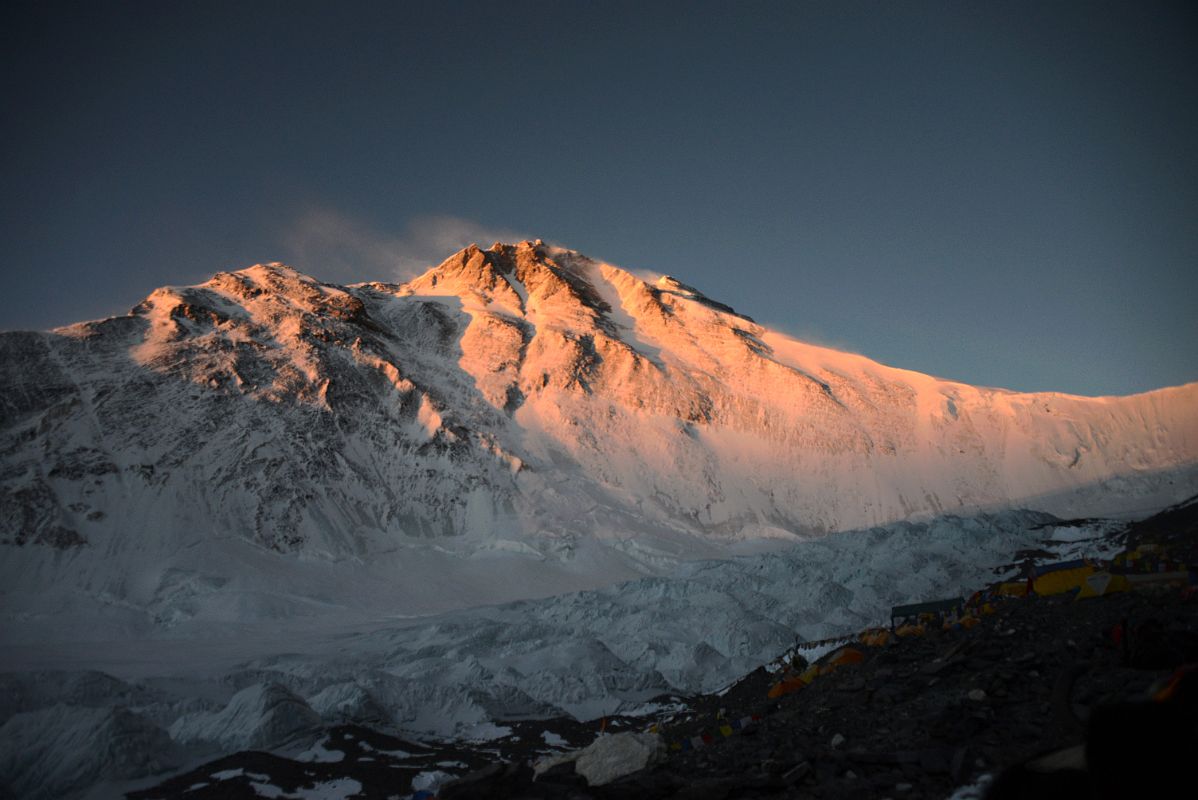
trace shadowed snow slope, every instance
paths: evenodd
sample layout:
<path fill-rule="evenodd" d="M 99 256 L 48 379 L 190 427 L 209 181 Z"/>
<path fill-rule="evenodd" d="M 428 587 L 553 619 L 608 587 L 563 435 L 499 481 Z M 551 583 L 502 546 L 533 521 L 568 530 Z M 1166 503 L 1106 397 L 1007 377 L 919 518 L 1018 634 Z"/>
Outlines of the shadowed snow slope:
<path fill-rule="evenodd" d="M 568 250 L 524 242 L 463 250 L 408 284 L 329 285 L 275 263 L 222 274 L 199 286 L 157 289 L 126 316 L 39 333 L 0 333 L 0 535 L 6 626 L 44 636 L 44 622 L 81 609 L 119 632 L 356 612 L 417 614 L 597 586 L 669 568 L 680 561 L 720 556 L 807 536 L 960 510 L 1030 507 L 1064 515 L 1132 512 L 1162 506 L 1198 491 L 1198 383 L 1118 399 L 987 390 L 881 365 L 860 356 L 805 344 L 771 331 L 668 276 L 653 283 Z"/>

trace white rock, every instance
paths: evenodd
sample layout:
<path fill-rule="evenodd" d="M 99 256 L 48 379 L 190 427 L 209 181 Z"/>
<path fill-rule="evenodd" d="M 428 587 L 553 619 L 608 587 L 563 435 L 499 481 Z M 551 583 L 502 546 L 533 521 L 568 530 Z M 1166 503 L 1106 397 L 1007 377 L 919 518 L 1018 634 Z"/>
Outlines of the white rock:
<path fill-rule="evenodd" d="M 623 732 L 600 737 L 587 747 L 580 750 L 553 756 L 538 763 L 535 768 L 537 775 L 556 764 L 575 761 L 575 772 L 585 777 L 591 786 L 603 785 L 640 770 L 664 758 L 666 752 L 663 739 L 654 733 Z"/>

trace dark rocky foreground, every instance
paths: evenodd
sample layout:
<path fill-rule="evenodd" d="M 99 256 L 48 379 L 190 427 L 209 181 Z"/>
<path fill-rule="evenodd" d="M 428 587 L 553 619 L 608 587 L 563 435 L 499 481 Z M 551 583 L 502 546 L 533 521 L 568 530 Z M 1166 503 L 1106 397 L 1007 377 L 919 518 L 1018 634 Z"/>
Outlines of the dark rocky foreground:
<path fill-rule="evenodd" d="M 439 798 L 740 798 L 745 797 L 878 798 L 943 798 L 987 775 L 1000 775 L 1008 797 L 1186 796 L 1165 791 L 1172 773 L 1186 778 L 1185 754 L 1198 755 L 1197 671 L 1167 703 L 1147 699 L 1183 665 L 1198 662 L 1198 597 L 1172 586 L 1078 600 L 1069 595 L 1007 600 L 972 629 L 934 632 L 863 650 L 866 659 L 817 679 L 807 688 L 772 700 L 766 696 L 776 677 L 758 669 L 722 695 L 676 699 L 686 708 L 658 721 L 663 740 L 677 745 L 707 732 L 711 743 L 688 749 L 667 749 L 659 762 L 607 785 L 592 788 L 566 764 L 534 780 L 530 763 L 546 752 L 542 732 L 551 731 L 575 748 L 595 738 L 597 725 L 564 720 L 515 723 L 510 737 L 485 745 L 418 745 L 356 727 L 330 730 L 326 747 L 344 754 L 336 763 L 303 763 L 257 752 L 234 755 L 130 797 L 141 798 L 259 797 L 265 784 L 273 796 L 286 796 L 318 783 L 353 787 L 357 798 L 409 797 L 415 774 L 438 768 L 465 776 L 440 788 Z M 1104 753 L 1096 778 L 1064 773 L 1030 778 L 1010 769 L 1040 755 L 1087 742 L 1086 718 L 1090 718 L 1092 752 Z M 1168 545 L 1174 555 L 1196 564 L 1193 507 L 1184 514 L 1133 527 L 1123 535 L 1129 548 L 1150 541 Z M 608 719 L 608 730 L 646 729 L 653 720 Z M 724 737 L 718 729 L 728 721 L 756 716 L 760 718 Z"/>
<path fill-rule="evenodd" d="M 609 785 L 591 788 L 569 769 L 534 781 L 528 761 L 541 751 L 535 744 L 540 731 L 557 729 L 572 744 L 583 744 L 595 727 L 563 720 L 532 724 L 491 748 L 429 747 L 349 726 L 331 730 L 326 748 L 345 754 L 336 763 L 303 763 L 260 752 L 231 755 L 131 798 L 252 798 L 261 796 L 252 784 L 277 786 L 281 797 L 313 784 L 352 779 L 361 785 L 360 798 L 408 796 L 413 776 L 429 769 L 478 770 L 441 790 L 440 798 L 601 798 L 862 797 L 943 798 L 957 787 L 1042 753 L 1080 743 L 1085 737 L 1067 709 L 1145 698 L 1151 685 L 1169 676 L 1178 664 L 1198 659 L 1198 603 L 1174 592 L 1137 592 L 1078 601 L 1067 598 L 1013 599 L 971 631 L 934 634 L 867 651 L 867 660 L 820 678 L 806 689 L 772 701 L 765 697 L 774 677 L 759 669 L 722 696 L 688 698 L 689 710 L 661 729 L 668 742 L 713 732 L 712 744 L 687 751 L 671 751 L 662 762 Z M 718 734 L 720 709 L 730 718 L 759 714 L 762 719 L 727 738 Z M 1126 619 L 1132 634 L 1127 652 L 1112 641 L 1110 630 Z M 1068 677 L 1076 673 L 1070 705 L 1063 700 Z M 1157 765 L 1128 764 L 1128 769 L 1157 769 Z"/>
<path fill-rule="evenodd" d="M 764 697 L 773 679 L 762 671 L 751 675 L 724 697 L 696 699 L 693 718 L 664 730 L 673 739 L 716 728 L 717 704 L 734 716 L 752 712 L 763 716 L 757 725 L 700 749 L 672 753 L 664 762 L 601 788 L 583 787 L 568 773 L 531 782 L 531 770 L 511 766 L 499 774 L 445 788 L 439 797 L 648 798 L 812 797 L 816 798 L 947 797 L 956 787 L 1043 753 L 1083 742 L 1084 735 L 1069 710 L 1072 705 L 1088 706 L 1143 699 L 1154 683 L 1169 676 L 1180 663 L 1198 660 L 1198 603 L 1170 594 L 1126 594 L 1083 601 L 1055 597 L 1011 602 L 972 631 L 927 636 L 869 652 L 866 661 L 819 679 L 806 689 L 771 702 Z M 1111 640 L 1110 629 L 1126 618 L 1133 632 L 1127 657 Z M 1159 765 L 1127 764 L 1129 771 L 1157 769 Z M 1127 731 L 1129 737 L 1152 735 L 1150 731 Z M 1065 691 L 1076 673 L 1072 693 Z"/>

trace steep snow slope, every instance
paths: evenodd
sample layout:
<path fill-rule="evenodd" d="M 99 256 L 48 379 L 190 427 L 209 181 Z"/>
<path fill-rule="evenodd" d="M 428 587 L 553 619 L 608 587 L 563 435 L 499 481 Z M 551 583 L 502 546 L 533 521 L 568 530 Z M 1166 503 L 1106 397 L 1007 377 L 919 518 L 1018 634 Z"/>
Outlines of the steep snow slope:
<path fill-rule="evenodd" d="M 201 286 L 158 289 L 126 316 L 40 333 L 0 333 L 0 543 L 7 624 L 38 640 L 46 621 L 82 607 L 125 629 L 359 612 L 411 614 L 595 586 L 746 547 L 946 511 L 1028 506 L 1062 514 L 1121 512 L 1162 505 L 1198 491 L 1198 383 L 1125 398 L 1086 398 L 977 388 L 884 366 L 863 357 L 804 344 L 762 327 L 668 276 L 653 283 L 571 251 L 525 242 L 462 251 L 407 285 L 329 286 L 276 263 L 218 275 Z"/>

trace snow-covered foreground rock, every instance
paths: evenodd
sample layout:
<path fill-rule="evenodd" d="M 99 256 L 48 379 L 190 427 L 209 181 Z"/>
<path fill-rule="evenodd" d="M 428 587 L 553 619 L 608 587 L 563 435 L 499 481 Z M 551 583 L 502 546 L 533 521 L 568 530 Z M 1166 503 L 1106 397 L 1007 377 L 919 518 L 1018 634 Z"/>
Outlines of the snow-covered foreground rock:
<path fill-rule="evenodd" d="M 993 579 L 993 568 L 1010 562 L 1013 551 L 1055 539 L 1074 552 L 1097 544 L 1077 539 L 1100 535 L 1107 527 L 1056 527 L 1052 518 L 1035 512 L 1008 512 L 974 518 L 947 517 L 928 523 L 903 523 L 804 542 L 785 551 L 678 566 L 670 575 L 649 577 L 606 588 L 453 613 L 434 618 L 308 638 L 278 622 L 293 646 L 273 652 L 271 641 L 242 642 L 251 658 L 232 669 L 213 659 L 204 640 L 179 641 L 164 637 L 135 643 L 62 647 L 59 665 L 90 664 L 110 672 L 30 672 L 29 652 L 6 648 L 2 669 L 27 668 L 3 677 L 3 785 L 18 796 L 55 797 L 102 780 L 137 777 L 197 759 L 243 749 L 302 746 L 324 725 L 348 721 L 425 736 L 485 737 L 499 732 L 495 720 L 571 714 L 584 719 L 634 709 L 661 692 L 713 691 L 779 654 L 799 637 L 818 639 L 885 621 L 891 605 L 969 591 Z M 147 662 L 170 668 L 161 674 L 145 675 Z M 78 747 L 84 738 L 104 742 L 103 748 Z M 39 667 L 54 667 L 54 656 L 43 654 Z"/>
<path fill-rule="evenodd" d="M 760 545 L 782 546 L 801 537 L 956 511 L 1030 507 L 1068 516 L 1157 508 L 1198 492 L 1198 383 L 1117 399 L 988 390 L 885 366 L 864 357 L 808 345 L 772 331 L 670 277 L 648 280 L 565 249 L 527 242 L 464 250 L 410 283 L 331 286 L 276 263 L 218 275 L 200 286 L 159 288 L 125 316 L 39 333 L 0 333 L 0 579 L 6 636 L 33 643 L 72 620 L 93 635 L 140 636 L 168 627 L 187 637 L 212 627 L 298 617 L 324 624 L 347 617 L 424 614 L 592 587 L 669 570 L 680 561 L 721 557 Z"/>

